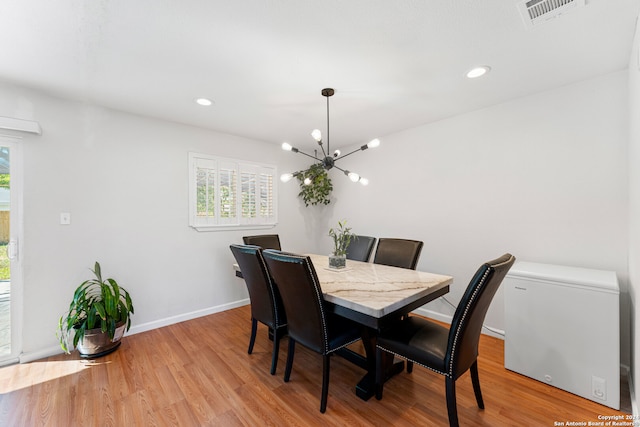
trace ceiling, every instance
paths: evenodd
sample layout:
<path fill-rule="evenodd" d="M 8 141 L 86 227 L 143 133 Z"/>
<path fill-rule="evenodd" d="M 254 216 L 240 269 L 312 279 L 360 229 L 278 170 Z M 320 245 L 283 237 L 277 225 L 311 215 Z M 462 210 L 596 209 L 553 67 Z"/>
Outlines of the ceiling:
<path fill-rule="evenodd" d="M 396 1 L 380 0 L 251 0 L 233 1 L 211 0 L 4 0 L 0 17 L 0 81 L 36 88 L 50 94 L 116 109 L 280 144 L 285 140 L 303 149 L 316 145 L 308 133 L 314 128 L 326 129 L 326 101 L 320 90 L 331 86 L 336 92 L 331 99 L 331 147 L 365 143 L 372 138 L 626 68 L 628 62 L 640 0 L 587 0 L 586 7 L 576 8 L 545 23 L 528 28 L 521 17 L 517 0 Z M 464 74 L 474 65 L 490 65 L 493 71 L 481 78 L 469 81 Z M 200 96 L 210 98 L 215 104 L 204 108 L 193 101 Z"/>

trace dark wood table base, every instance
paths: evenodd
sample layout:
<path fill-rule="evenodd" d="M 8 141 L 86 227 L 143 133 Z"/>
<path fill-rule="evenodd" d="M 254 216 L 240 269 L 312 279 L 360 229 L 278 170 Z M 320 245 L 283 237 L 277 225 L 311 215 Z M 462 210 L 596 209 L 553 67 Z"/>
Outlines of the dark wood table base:
<path fill-rule="evenodd" d="M 356 386 L 356 395 L 362 399 L 366 401 L 375 395 L 375 372 L 368 372 L 360 381 Z M 385 377 L 385 382 L 392 377 L 404 371 L 404 367 L 405 363 L 401 360 L 393 363 L 390 369 L 387 370 L 387 374 Z"/>
<path fill-rule="evenodd" d="M 364 345 L 366 356 L 347 348 L 340 349 L 335 353 L 367 371 L 364 377 L 357 384 L 355 390 L 357 396 L 366 401 L 375 395 L 376 349 L 377 331 L 371 328 L 363 327 L 362 334 L 362 341 Z M 385 372 L 384 381 L 386 381 L 404 370 L 404 361 L 394 361 L 394 355 L 383 351 L 382 355 Z"/>

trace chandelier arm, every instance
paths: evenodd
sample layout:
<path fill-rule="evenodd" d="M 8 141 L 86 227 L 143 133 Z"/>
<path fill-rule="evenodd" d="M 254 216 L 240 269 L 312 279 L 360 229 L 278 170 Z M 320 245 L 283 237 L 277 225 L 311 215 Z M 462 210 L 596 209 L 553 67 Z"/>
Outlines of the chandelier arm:
<path fill-rule="evenodd" d="M 346 174 L 350 171 L 347 171 L 337 166 L 333 165 L 333 168 L 337 169 L 341 171 Z"/>
<path fill-rule="evenodd" d="M 322 150 L 323 155 L 323 159 L 325 157 L 327 157 L 327 153 L 325 152 L 324 147 L 321 141 L 318 142 L 318 143 L 320 146 Z M 327 138 L 328 140 L 328 135 Z M 328 148 L 327 149 L 328 151 Z"/>
<path fill-rule="evenodd" d="M 364 150 L 365 149 L 361 147 L 359 148 L 341 156 L 336 158 L 335 161 L 339 160 L 352 154 L 356 153 L 356 152 Z M 366 147 L 366 145 L 362 146 L 365 147 Z"/>

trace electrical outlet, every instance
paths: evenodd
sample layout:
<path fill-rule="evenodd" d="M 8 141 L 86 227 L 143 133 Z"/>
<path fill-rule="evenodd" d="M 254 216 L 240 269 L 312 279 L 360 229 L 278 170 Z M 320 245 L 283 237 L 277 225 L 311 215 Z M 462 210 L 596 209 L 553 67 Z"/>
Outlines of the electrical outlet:
<path fill-rule="evenodd" d="M 596 376 L 592 376 L 592 395 L 597 398 L 606 401 L 606 380 L 602 378 Z"/>

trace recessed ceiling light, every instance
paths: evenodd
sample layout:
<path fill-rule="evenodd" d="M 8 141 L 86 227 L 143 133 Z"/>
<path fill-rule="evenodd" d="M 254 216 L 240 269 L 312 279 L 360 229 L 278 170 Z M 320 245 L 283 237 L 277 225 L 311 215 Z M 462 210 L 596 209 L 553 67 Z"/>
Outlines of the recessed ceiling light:
<path fill-rule="evenodd" d="M 492 69 L 488 66 L 480 66 L 474 68 L 467 72 L 466 76 L 471 79 L 473 78 L 477 78 L 482 76 L 489 72 Z"/>
<path fill-rule="evenodd" d="M 196 103 L 202 106 L 209 106 L 213 104 L 214 103 L 210 100 L 206 98 L 198 98 L 197 100 L 196 98 Z"/>

